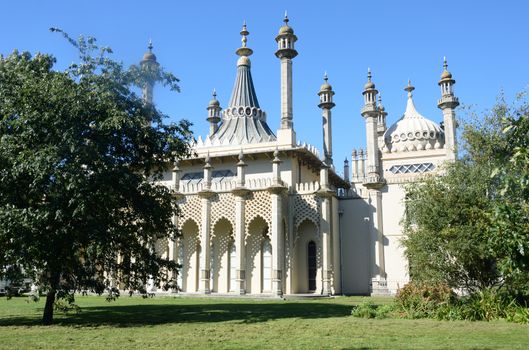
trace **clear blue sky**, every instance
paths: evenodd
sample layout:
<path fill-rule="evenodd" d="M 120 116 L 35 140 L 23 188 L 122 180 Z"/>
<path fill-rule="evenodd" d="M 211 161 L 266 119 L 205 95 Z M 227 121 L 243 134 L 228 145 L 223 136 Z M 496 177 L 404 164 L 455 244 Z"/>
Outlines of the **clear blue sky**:
<path fill-rule="evenodd" d="M 450 70 L 457 82 L 456 93 L 464 105 L 473 105 L 478 112 L 491 107 L 502 88 L 510 99 L 529 84 L 529 1 L 385 1 L 219 1 L 72 1 L 10 1 L 3 3 L 0 15 L 0 53 L 6 55 L 14 49 L 52 53 L 57 57 L 59 70 L 76 60 L 76 51 L 58 35 L 47 31 L 50 26 L 60 27 L 73 36 L 81 34 L 96 36 L 100 44 L 113 47 L 115 58 L 127 64 L 137 63 L 145 52 L 148 39 L 152 38 L 159 62 L 181 79 L 182 92 L 178 94 L 159 88 L 155 89 L 155 100 L 160 108 L 175 120 L 186 118 L 193 122 L 196 136 L 207 134 L 206 109 L 212 89 L 216 87 L 221 106 L 227 106 L 236 72 L 236 48 L 240 46 L 240 31 L 243 20 L 247 21 L 249 31 L 248 46 L 253 49 L 252 70 L 256 91 L 262 108 L 267 112 L 269 126 L 275 131 L 279 125 L 280 97 L 280 68 L 278 59 L 274 55 L 276 48 L 275 37 L 282 22 L 284 11 L 288 10 L 291 25 L 298 37 L 297 48 L 299 56 L 294 59 L 294 122 L 299 140 L 309 142 L 321 149 L 322 140 L 321 121 L 317 93 L 325 70 L 336 93 L 333 114 L 334 159 L 337 168 L 352 149 L 365 146 L 365 130 L 360 111 L 367 67 L 371 67 L 374 80 L 388 112 L 388 127 L 404 113 L 406 95 L 403 88 L 409 78 L 415 86 L 415 103 L 420 113 L 437 122 L 441 121 L 441 114 L 435 105 L 440 93 L 437 84 L 442 68 L 442 57 L 447 56 Z"/>

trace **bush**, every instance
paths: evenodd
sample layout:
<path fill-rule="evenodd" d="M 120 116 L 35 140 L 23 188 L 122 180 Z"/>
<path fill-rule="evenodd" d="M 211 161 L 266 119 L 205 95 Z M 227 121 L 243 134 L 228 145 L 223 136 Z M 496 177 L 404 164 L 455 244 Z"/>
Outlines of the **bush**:
<path fill-rule="evenodd" d="M 393 312 L 395 308 L 393 304 L 379 305 L 374 304 L 372 301 L 365 301 L 360 304 L 354 307 L 351 313 L 352 316 L 362 318 L 367 318 L 369 319 L 374 318 L 381 319 L 389 317 L 392 312 Z"/>
<path fill-rule="evenodd" d="M 432 318 L 440 320 L 463 320 L 478 321 L 482 320 L 489 321 L 499 319 L 505 319 L 508 321 L 520 323 L 529 323 L 529 308 L 525 305 L 521 305 L 513 298 L 494 289 L 489 288 L 466 296 L 459 297 L 447 286 L 442 284 L 434 285 L 428 285 L 421 283 L 416 283 L 410 282 L 397 292 L 394 305 L 394 310 L 398 316 L 406 318 Z"/>
<path fill-rule="evenodd" d="M 398 291 L 395 300 L 395 306 L 396 310 L 402 317 L 409 318 L 437 318 L 439 311 L 447 312 L 446 308 L 454 304 L 457 298 L 454 292 L 446 284 L 434 284 L 430 285 L 423 283 L 416 283 L 410 282 Z"/>

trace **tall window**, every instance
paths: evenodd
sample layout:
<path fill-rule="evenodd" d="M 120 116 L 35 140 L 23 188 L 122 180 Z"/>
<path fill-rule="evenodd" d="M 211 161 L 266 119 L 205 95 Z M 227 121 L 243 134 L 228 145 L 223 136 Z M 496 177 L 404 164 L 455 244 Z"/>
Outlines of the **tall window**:
<path fill-rule="evenodd" d="M 230 247 L 229 264 L 230 282 L 229 291 L 233 292 L 237 290 L 236 283 L 237 257 L 236 252 L 236 248 L 234 243 L 232 243 Z"/>
<path fill-rule="evenodd" d="M 272 292 L 272 248 L 269 239 L 265 239 L 263 243 L 262 250 L 262 288 L 262 292 Z"/>
<path fill-rule="evenodd" d="M 310 241 L 308 244 L 308 286 L 309 292 L 314 292 L 316 289 L 317 260 L 316 251 L 317 253 L 316 246 L 316 245 L 314 241 Z"/>

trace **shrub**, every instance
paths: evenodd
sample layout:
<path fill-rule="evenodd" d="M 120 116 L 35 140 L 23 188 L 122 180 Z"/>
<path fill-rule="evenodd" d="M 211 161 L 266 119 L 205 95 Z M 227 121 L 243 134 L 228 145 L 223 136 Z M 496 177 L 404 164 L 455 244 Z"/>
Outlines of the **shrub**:
<path fill-rule="evenodd" d="M 374 304 L 372 301 L 365 301 L 353 308 L 351 315 L 355 317 L 372 319 L 373 318 L 382 319 L 388 317 L 394 312 L 395 308 L 393 304 L 379 305 Z"/>
<path fill-rule="evenodd" d="M 360 304 L 354 307 L 351 314 L 352 316 L 362 318 L 375 318 L 377 315 L 377 306 L 371 301 L 365 301 Z"/>
<path fill-rule="evenodd" d="M 402 317 L 409 318 L 437 318 L 438 311 L 442 309 L 444 313 L 449 312 L 445 309 L 454 304 L 457 298 L 454 292 L 446 284 L 430 284 L 410 282 L 398 291 L 395 300 L 395 306 L 396 310 Z"/>

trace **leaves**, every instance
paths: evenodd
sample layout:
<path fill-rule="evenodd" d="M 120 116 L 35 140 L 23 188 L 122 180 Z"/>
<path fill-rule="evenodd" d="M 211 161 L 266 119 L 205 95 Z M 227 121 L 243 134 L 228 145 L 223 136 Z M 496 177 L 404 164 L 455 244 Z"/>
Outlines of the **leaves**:
<path fill-rule="evenodd" d="M 425 178 L 424 182 L 409 185 L 407 189 L 406 216 L 403 221 L 407 235 L 403 242 L 409 262 L 411 278 L 421 282 L 443 282 L 451 287 L 466 290 L 470 292 L 492 287 L 502 288 L 515 297 L 529 298 L 529 160 L 528 155 L 529 137 L 528 106 L 526 101 L 518 101 L 518 105 L 508 106 L 501 95 L 498 103 L 481 122 L 464 124 L 463 139 L 464 156 L 452 164 L 448 164 L 441 176 Z"/>
<path fill-rule="evenodd" d="M 171 163 L 189 153 L 188 144 L 192 137 L 187 120 L 171 124 L 163 123 L 166 116 L 152 106 L 146 106 L 133 91 L 134 84 L 140 81 L 136 68 L 127 69 L 107 56 L 113 51 L 105 47 L 98 47 L 95 39 L 90 37 L 74 40 L 59 29 L 51 29 L 60 33 L 79 50 L 80 62 L 62 72 L 53 70 L 55 59 L 49 55 L 14 52 L 6 57 L 0 57 L 0 248 L 0 276 L 8 274 L 11 266 L 19 266 L 32 276 L 41 288 L 69 292 L 76 289 L 92 289 L 99 293 L 109 287 L 111 280 L 120 282 L 121 288 L 139 289 L 152 277 L 155 282 L 170 281 L 177 267 L 176 263 L 163 258 L 151 248 L 161 240 L 171 239 L 178 233 L 172 220 L 178 212 L 170 189 L 154 182 Z M 175 87 L 178 80 L 160 69 L 155 78 Z"/>

